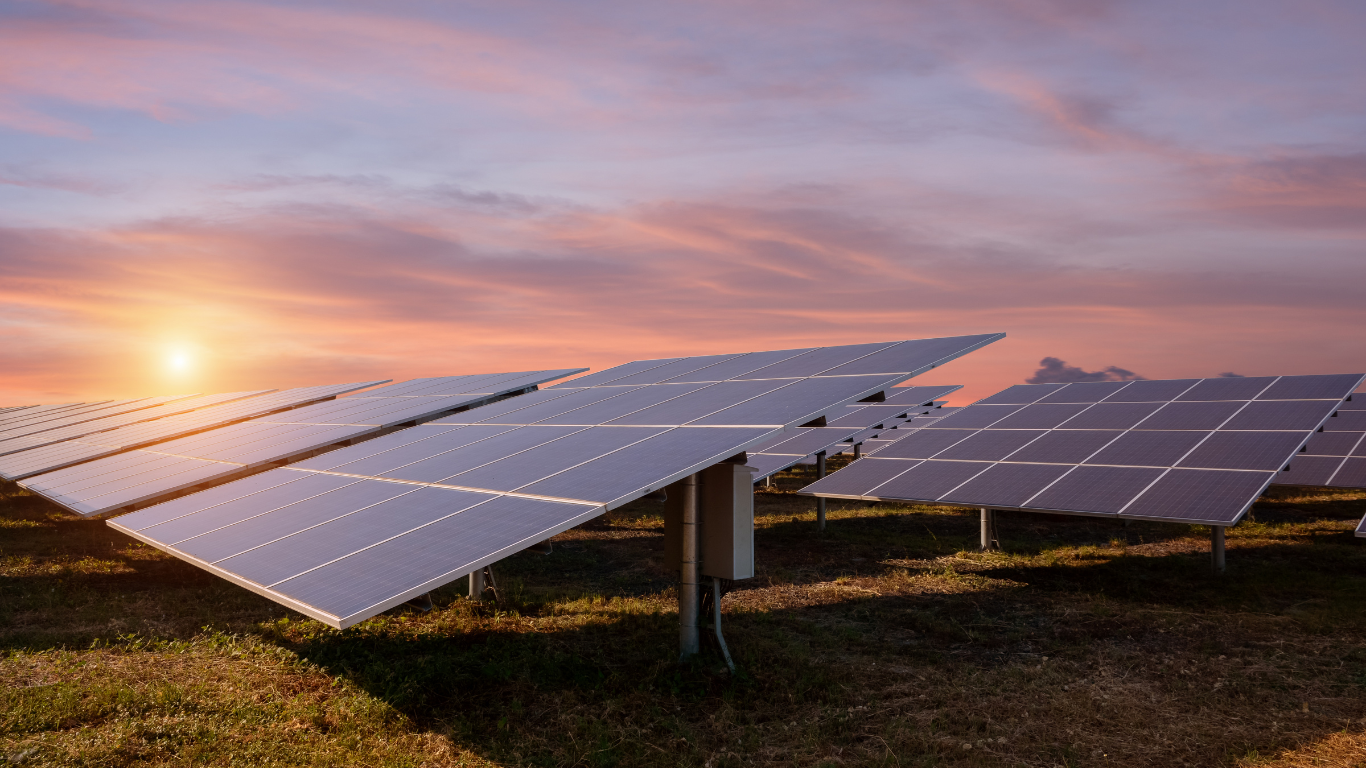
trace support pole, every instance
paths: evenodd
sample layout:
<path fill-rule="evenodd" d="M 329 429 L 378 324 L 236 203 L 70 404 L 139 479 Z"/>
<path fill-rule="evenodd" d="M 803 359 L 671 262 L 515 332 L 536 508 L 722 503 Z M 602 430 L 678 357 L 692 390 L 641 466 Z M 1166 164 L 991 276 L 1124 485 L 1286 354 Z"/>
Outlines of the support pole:
<path fill-rule="evenodd" d="M 1211 549 L 1213 570 L 1216 575 L 1224 573 L 1225 569 L 1225 528 L 1222 526 L 1212 526 L 1212 540 Z"/>
<path fill-rule="evenodd" d="M 680 662 L 699 653 L 700 639 L 698 623 L 699 613 L 699 569 L 700 553 L 698 528 L 700 521 L 698 474 L 694 474 L 682 479 L 682 507 L 680 577 L 678 596 L 679 616 Z"/>
<path fill-rule="evenodd" d="M 981 532 L 980 551 L 984 552 L 1000 549 L 999 541 L 996 530 L 995 511 L 987 508 L 981 508 Z"/>
<path fill-rule="evenodd" d="M 484 578 L 484 570 L 481 568 L 469 574 L 469 599 L 480 600 L 485 589 Z"/>
<path fill-rule="evenodd" d="M 824 532 L 826 525 L 826 499 L 823 497 L 817 497 L 817 515 L 818 531 Z M 816 460 L 817 476 L 817 480 L 824 478 L 826 473 L 826 453 L 822 451 L 815 454 Z"/>
<path fill-rule="evenodd" d="M 862 442 L 858 443 L 855 443 L 853 453 L 853 461 L 858 461 L 861 457 L 861 448 Z"/>

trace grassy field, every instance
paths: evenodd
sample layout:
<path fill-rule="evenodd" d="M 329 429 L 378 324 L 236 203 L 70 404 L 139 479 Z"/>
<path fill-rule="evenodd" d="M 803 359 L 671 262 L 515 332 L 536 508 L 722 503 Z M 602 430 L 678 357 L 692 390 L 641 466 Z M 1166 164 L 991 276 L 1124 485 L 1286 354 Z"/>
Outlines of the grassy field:
<path fill-rule="evenodd" d="M 973 511 L 886 504 L 831 503 L 829 531 L 815 532 L 814 500 L 791 493 L 810 479 L 793 473 L 756 497 L 759 575 L 724 598 L 726 638 L 740 670 L 732 676 L 711 650 L 688 666 L 679 666 L 673 579 L 663 569 L 659 506 L 640 503 L 558 537 L 553 555 L 518 555 L 497 567 L 505 596 L 502 606 L 462 599 L 458 583 L 435 594 L 431 613 L 399 609 L 339 633 L 89 521 L 75 520 L 9 484 L 0 492 L 0 764 L 107 766 L 158 765 L 557 765 L 1220 766 L 1366 766 L 1366 552 L 1350 532 L 1366 510 L 1366 494 L 1280 492 L 1256 505 L 1254 519 L 1229 531 L 1227 575 L 1209 574 L 1208 529 L 1002 513 L 999 522 L 1005 553 L 976 553 L 977 519 Z"/>

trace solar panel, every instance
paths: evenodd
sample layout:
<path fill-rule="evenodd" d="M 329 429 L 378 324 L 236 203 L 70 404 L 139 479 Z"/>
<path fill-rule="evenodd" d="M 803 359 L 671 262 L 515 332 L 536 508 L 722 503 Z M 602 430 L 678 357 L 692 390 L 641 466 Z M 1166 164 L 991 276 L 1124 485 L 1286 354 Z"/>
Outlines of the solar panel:
<path fill-rule="evenodd" d="M 935 399 L 960 389 L 962 385 L 898 387 L 887 392 L 884 400 L 866 404 L 860 403 L 845 407 L 845 412 L 827 420 L 826 426 L 799 430 L 796 437 L 785 434 L 768 444 L 762 444 L 751 451 L 747 465 L 755 469 L 754 480 L 759 480 L 799 464 L 813 463 L 815 454 L 838 455 L 877 437 L 881 431 L 893 429 L 910 418 L 933 412 Z"/>
<path fill-rule="evenodd" d="M 1303 453 L 1297 454 L 1284 471 L 1277 473 L 1273 485 L 1355 489 L 1366 489 L 1366 393 L 1354 393 L 1323 425 L 1323 431 L 1315 432 L 1310 438 Z M 1366 537 L 1366 518 L 1357 531 L 1357 536 Z"/>
<path fill-rule="evenodd" d="M 1348 425 L 1361 404 L 1343 401 L 1365 377 L 1356 375 L 1018 385 L 919 428 L 894 430 L 908 434 L 870 452 L 869 456 L 800 491 L 817 496 L 882 500 L 903 500 L 1227 526 L 1236 523 L 1270 482 L 1281 475 L 1321 480 L 1334 459 L 1343 469 L 1362 442 L 1334 436 L 1336 426 Z"/>
<path fill-rule="evenodd" d="M 221 427 L 28 478 L 20 484 L 83 516 L 105 514 L 133 505 L 148 503 L 206 483 L 220 482 L 336 444 L 359 440 L 401 424 L 425 421 L 498 398 L 583 369 L 570 369 L 421 379 L 380 388 L 355 396 L 313 404 Z M 471 393 L 451 394 L 464 386 L 477 390 Z"/>
<path fill-rule="evenodd" d="M 151 420 L 144 420 L 91 434 L 84 434 L 0 457 L 0 478 L 19 480 L 210 429 L 327 399 L 373 385 L 378 382 L 364 383 L 308 387 L 262 393 L 232 393 L 194 398 L 187 402 L 208 406 Z M 85 429 L 88 425 L 77 425 L 72 429 Z M 172 407 L 179 408 L 183 403 L 174 403 Z"/>
<path fill-rule="evenodd" d="M 470 410 L 109 520 L 110 526 L 336 627 L 349 626 L 589 519 L 784 434 L 798 438 L 797 428 L 1004 336 L 992 335 L 915 342 L 634 362 L 530 394 Z M 319 476 L 344 485 L 289 501 L 288 489 Z M 874 370 L 901 364 L 906 370 L 889 373 Z"/>
<path fill-rule="evenodd" d="M 13 423 L 49 413 L 57 413 L 68 409 L 91 405 L 90 403 L 63 403 L 20 407 L 4 414 L 0 414 L 0 426 Z"/>
<path fill-rule="evenodd" d="M 147 410 L 159 406 L 166 406 L 171 403 L 197 396 L 195 395 L 178 395 L 130 400 L 112 401 L 69 409 L 59 412 L 3 425 L 0 425 L 0 441 L 44 432 Z"/>
<path fill-rule="evenodd" d="M 886 393 L 884 403 L 891 405 L 931 405 L 936 401 L 962 388 L 962 385 L 941 385 L 937 386 L 919 386 L 897 387 Z"/>
<path fill-rule="evenodd" d="M 34 433 L 0 440 L 0 457 L 120 428 L 128 425 L 155 420 L 200 409 L 264 395 L 273 390 L 261 390 L 201 395 L 185 398 L 143 409 L 111 415 Z"/>

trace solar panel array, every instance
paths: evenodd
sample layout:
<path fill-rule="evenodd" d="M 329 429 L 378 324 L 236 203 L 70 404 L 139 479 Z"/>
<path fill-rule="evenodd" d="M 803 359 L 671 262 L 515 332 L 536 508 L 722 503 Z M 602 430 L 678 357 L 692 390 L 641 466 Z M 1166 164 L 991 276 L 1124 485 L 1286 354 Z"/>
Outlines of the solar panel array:
<path fill-rule="evenodd" d="M 1027 385 L 1014 386 L 911 433 L 801 491 L 809 494 L 841 498 L 921 501 L 989 508 L 1008 508 L 1227 526 L 1236 523 L 1277 474 L 1362 381 L 1362 374 Z"/>
<path fill-rule="evenodd" d="M 265 394 L 268 390 L 200 395 L 182 399 L 148 408 L 110 415 L 55 428 L 11 437 L 0 441 L 0 458 L 16 453 L 116 429 L 132 424 L 155 420 L 199 409 Z"/>
<path fill-rule="evenodd" d="M 81 406 L 0 425 L 0 442 L 63 428 L 147 410 L 157 406 L 166 406 L 177 401 L 183 401 L 197 396 L 190 394 L 126 400 L 109 401 Z M 175 408 L 168 412 L 178 412 Z"/>
<path fill-rule="evenodd" d="M 317 386 L 259 393 L 232 393 L 193 399 L 200 403 L 214 396 L 225 402 L 157 419 L 129 424 L 105 431 L 81 436 L 0 457 L 0 478 L 18 480 L 213 428 L 326 399 L 371 386 L 379 381 L 349 384 Z"/>
<path fill-rule="evenodd" d="M 20 407 L 0 415 L 0 425 L 12 423 L 47 413 L 53 413 L 90 404 L 84 403 L 65 403 L 57 404 L 26 406 Z"/>
<path fill-rule="evenodd" d="M 349 626 L 693 473 L 737 455 L 781 431 L 792 429 L 1000 338 L 1001 334 L 945 339 L 634 362 L 536 392 L 393 433 L 110 520 L 110 526 L 335 627 Z"/>
<path fill-rule="evenodd" d="M 219 482 L 341 442 L 360 440 L 400 424 L 420 422 L 583 371 L 583 368 L 416 380 L 383 387 L 359 395 L 285 411 L 39 475 L 19 483 L 78 514 L 92 516 L 167 497 L 193 487 Z"/>
<path fill-rule="evenodd" d="M 747 465 L 756 469 L 754 476 L 756 481 L 799 464 L 812 462 L 816 453 L 835 455 L 877 436 L 880 430 L 889 429 L 913 416 L 931 412 L 934 400 L 959 389 L 962 385 L 895 387 L 882 402 L 846 406 L 845 412 L 827 420 L 827 426 L 799 429 L 793 434 L 785 433 L 770 441 L 755 447 L 749 454 Z"/>

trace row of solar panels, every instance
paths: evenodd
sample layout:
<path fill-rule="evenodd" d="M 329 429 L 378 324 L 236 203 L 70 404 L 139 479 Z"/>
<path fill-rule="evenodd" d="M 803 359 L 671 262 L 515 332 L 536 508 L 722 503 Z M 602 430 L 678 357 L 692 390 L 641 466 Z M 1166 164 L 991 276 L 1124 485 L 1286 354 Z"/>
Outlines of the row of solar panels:
<path fill-rule="evenodd" d="M 114 528 L 336 627 L 346 627 L 720 461 L 745 459 L 759 480 L 819 452 L 835 453 L 861 443 L 870 454 L 804 490 L 820 496 L 905 500 L 1229 525 L 1234 523 L 1274 478 L 1312 471 L 1350 477 L 1360 443 L 1327 437 L 1352 422 L 1349 397 L 1362 375 L 1020 386 L 961 409 L 935 408 L 933 401 L 958 387 L 890 387 L 1004 336 L 989 335 L 634 362 L 538 391 L 537 386 L 584 370 L 541 371 L 416 380 L 321 403 L 382 381 L 295 390 L 0 411 L 0 473 L 83 516 L 146 507 L 109 521 Z"/>
<path fill-rule="evenodd" d="M 1002 337 L 1001 334 L 635 362 L 537 392 L 537 386 L 582 369 L 420 380 L 366 392 L 333 402 L 318 401 L 378 384 L 366 382 L 306 392 L 237 393 L 136 419 L 127 411 L 15 433 L 9 446 L 0 436 L 0 473 L 82 515 L 143 509 L 109 521 L 112 526 L 334 626 L 347 626 L 710 465 L 742 454 L 757 445 L 795 437 L 803 424 L 830 423 L 876 426 L 954 388 L 916 394 L 911 405 L 883 402 L 883 393 L 896 384 Z M 849 423 L 844 411 L 870 410 Z M 863 398 L 880 403 L 847 408 Z"/>
<path fill-rule="evenodd" d="M 801 490 L 820 497 L 910 501 L 1227 526 L 1236 524 L 1269 484 L 1366 487 L 1366 455 L 1358 455 L 1366 429 L 1366 396 L 1352 397 L 1364 378 L 1361 374 L 1344 375 L 1019 385 L 960 409 L 946 409 L 870 449 L 867 457 Z"/>

